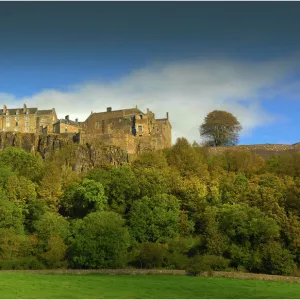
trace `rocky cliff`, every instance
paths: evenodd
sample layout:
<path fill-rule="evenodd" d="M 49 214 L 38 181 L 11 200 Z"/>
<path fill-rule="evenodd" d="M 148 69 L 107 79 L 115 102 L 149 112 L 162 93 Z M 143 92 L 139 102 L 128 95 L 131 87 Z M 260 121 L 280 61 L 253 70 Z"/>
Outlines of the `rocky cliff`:
<path fill-rule="evenodd" d="M 49 159 L 55 155 L 63 159 L 68 161 L 68 163 L 72 165 L 72 168 L 78 172 L 86 171 L 98 165 L 110 164 L 115 166 L 119 166 L 129 161 L 129 158 L 127 152 L 118 147 L 111 145 L 107 145 L 100 143 L 93 143 L 79 144 L 79 142 L 76 135 L 70 134 L 66 134 L 58 135 L 54 134 L 42 135 L 31 133 L 26 133 L 0 132 L 0 149 L 13 146 L 21 148 L 29 152 L 39 153 L 43 159 Z"/>

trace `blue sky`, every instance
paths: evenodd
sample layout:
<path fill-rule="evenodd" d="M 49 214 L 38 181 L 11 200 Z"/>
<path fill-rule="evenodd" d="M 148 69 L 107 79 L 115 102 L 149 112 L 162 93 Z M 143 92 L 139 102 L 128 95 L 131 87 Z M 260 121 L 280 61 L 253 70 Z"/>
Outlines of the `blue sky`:
<path fill-rule="evenodd" d="M 215 109 L 228 110 L 238 117 L 244 128 L 240 140 L 240 144 L 265 143 L 295 143 L 300 141 L 299 127 L 300 95 L 299 69 L 300 63 L 299 28 L 300 3 L 296 2 L 148 2 L 63 2 L 0 2 L 0 102 L 10 107 L 21 106 L 25 101 L 28 105 L 43 108 L 55 107 L 60 117 L 69 114 L 74 119 L 84 120 L 91 111 L 103 111 L 108 106 L 118 109 L 137 105 L 143 110 L 150 108 L 159 117 L 163 117 L 168 110 L 173 127 L 173 140 L 184 135 L 191 141 L 200 139 L 197 129 L 208 112 Z"/>

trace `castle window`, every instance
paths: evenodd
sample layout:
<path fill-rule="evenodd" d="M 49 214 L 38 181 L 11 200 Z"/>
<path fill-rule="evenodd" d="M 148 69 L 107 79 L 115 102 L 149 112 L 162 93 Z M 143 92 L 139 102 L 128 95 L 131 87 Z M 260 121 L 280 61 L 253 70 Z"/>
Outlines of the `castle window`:
<path fill-rule="evenodd" d="M 10 117 L 6 117 L 6 121 L 10 121 Z"/>
<path fill-rule="evenodd" d="M 18 126 L 18 122 L 16 122 L 16 126 Z"/>
<path fill-rule="evenodd" d="M 16 121 L 19 121 L 19 117 L 17 115 L 15 118 Z"/>
<path fill-rule="evenodd" d="M 96 120 L 95 127 L 98 128 L 99 124 L 98 120 L 97 122 Z"/>
<path fill-rule="evenodd" d="M 26 117 L 26 120 L 29 120 L 28 114 Z"/>
<path fill-rule="evenodd" d="M 140 115 L 140 119 L 143 119 L 143 115 Z"/>
<path fill-rule="evenodd" d="M 29 122 L 26 122 L 26 126 L 29 126 Z"/>
<path fill-rule="evenodd" d="M 29 128 L 28 127 L 24 130 L 27 132 L 29 132 Z"/>
<path fill-rule="evenodd" d="M 69 132 L 68 131 L 68 127 L 65 127 L 65 133 Z"/>
<path fill-rule="evenodd" d="M 44 125 L 45 121 L 46 120 L 42 119 L 41 123 Z"/>

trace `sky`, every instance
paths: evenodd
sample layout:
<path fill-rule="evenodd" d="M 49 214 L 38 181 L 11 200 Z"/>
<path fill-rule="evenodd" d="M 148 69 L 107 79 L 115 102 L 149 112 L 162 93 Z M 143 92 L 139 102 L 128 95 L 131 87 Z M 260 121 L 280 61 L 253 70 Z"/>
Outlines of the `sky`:
<path fill-rule="evenodd" d="M 202 142 L 198 130 L 208 112 L 215 110 L 225 110 L 237 117 L 243 127 L 240 136 L 240 144 L 278 143 L 289 144 L 300 142 L 300 38 L 300 2 L 0 2 L 0 104 L 11 108 L 22 107 L 24 102 L 28 106 L 43 109 L 55 108 L 60 119 L 69 114 L 71 119 L 79 118 L 82 122 L 93 112 L 105 111 L 110 106 L 113 110 L 138 106 L 143 112 L 148 108 L 154 112 L 157 118 L 163 118 L 168 111 L 173 130 L 173 143 L 179 137 L 185 137 L 191 142 Z"/>

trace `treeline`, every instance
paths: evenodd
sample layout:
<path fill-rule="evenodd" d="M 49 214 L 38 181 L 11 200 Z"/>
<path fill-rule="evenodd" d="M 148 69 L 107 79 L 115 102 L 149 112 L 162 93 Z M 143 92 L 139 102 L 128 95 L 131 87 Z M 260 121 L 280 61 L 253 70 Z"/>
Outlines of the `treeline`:
<path fill-rule="evenodd" d="M 6 148 L 0 154 L 0 269 L 89 268 L 154 268 L 185 269 L 194 272 L 206 270 L 236 270 L 274 274 L 298 274 L 300 259 L 300 154 L 296 153 L 265 159 L 246 150 L 229 150 L 222 155 L 210 156 L 203 147 L 189 144 L 183 137 L 170 149 L 142 154 L 129 164 L 116 169 L 109 165 L 98 166 L 83 175 L 72 171 L 72 148 L 67 148 L 55 153 L 45 162 L 38 156 L 16 148 Z"/>

